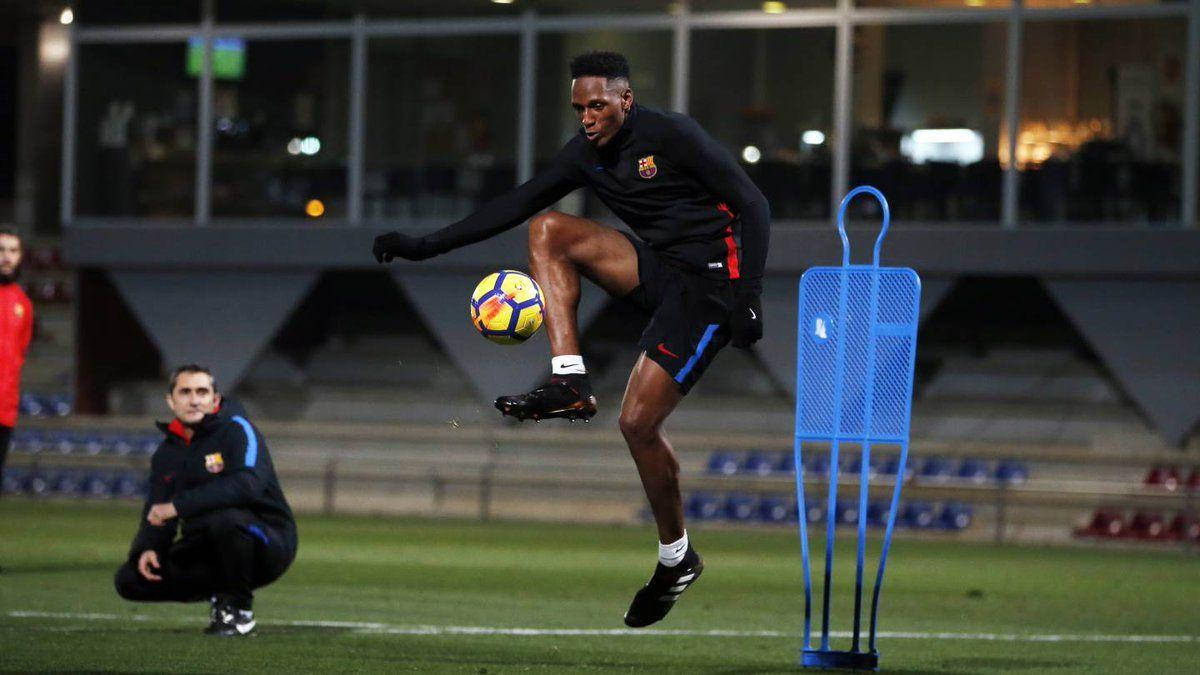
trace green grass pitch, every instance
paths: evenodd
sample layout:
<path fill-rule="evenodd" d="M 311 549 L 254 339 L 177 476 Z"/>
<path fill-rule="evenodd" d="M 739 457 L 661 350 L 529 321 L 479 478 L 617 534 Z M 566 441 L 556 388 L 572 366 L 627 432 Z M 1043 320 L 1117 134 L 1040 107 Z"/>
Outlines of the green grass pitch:
<path fill-rule="evenodd" d="M 112 572 L 123 559 L 138 516 L 135 504 L 2 500 L 0 509 L 0 670 L 128 671 L 594 672 L 762 673 L 795 672 L 804 607 L 797 539 L 792 529 L 732 530 L 695 527 L 690 534 L 706 560 L 706 572 L 665 621 L 642 633 L 623 630 L 622 611 L 655 562 L 653 528 L 439 520 L 301 516 L 299 557 L 285 578 L 257 594 L 258 635 L 241 640 L 203 637 L 206 605 L 138 605 L 120 600 L 112 590 Z M 1174 548 L 1127 550 L 982 545 L 898 538 L 893 545 L 880 612 L 880 653 L 883 672 L 984 673 L 1143 673 L 1194 672 L 1200 657 L 1200 557 Z M 835 573 L 834 630 L 849 630 L 853 547 L 848 540 Z M 814 574 L 821 573 L 817 547 Z"/>

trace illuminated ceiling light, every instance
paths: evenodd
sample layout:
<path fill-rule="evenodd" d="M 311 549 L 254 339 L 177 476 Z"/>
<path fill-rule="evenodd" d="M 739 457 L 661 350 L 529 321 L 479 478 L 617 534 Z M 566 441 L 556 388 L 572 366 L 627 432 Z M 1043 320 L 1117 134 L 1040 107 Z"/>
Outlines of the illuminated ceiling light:
<path fill-rule="evenodd" d="M 762 3 L 762 11 L 771 14 L 779 14 L 785 12 L 787 8 L 784 2 L 778 1 L 767 1 Z"/>
<path fill-rule="evenodd" d="M 64 25 L 68 25 L 72 24 L 74 20 L 73 10 L 69 7 L 63 9 L 60 15 L 59 20 L 60 24 Z"/>
<path fill-rule="evenodd" d="M 289 155 L 299 155 L 301 152 L 302 139 L 298 138 L 291 138 L 287 144 L 286 150 Z"/>
<path fill-rule="evenodd" d="M 1090 4 L 1092 0 L 1073 0 L 1075 5 L 1076 4 L 1081 5 Z"/>
<path fill-rule="evenodd" d="M 305 206 L 305 214 L 313 218 L 320 218 L 325 212 L 325 207 L 322 201 L 318 199 L 310 199 Z"/>
<path fill-rule="evenodd" d="M 986 4 L 986 0 L 964 0 L 965 5 L 972 7 L 981 7 Z"/>
<path fill-rule="evenodd" d="M 514 0 L 492 0 L 490 1 L 494 4 L 500 4 L 504 5 L 513 4 Z"/>
<path fill-rule="evenodd" d="M 825 134 L 818 130 L 808 130 L 802 133 L 801 141 L 807 145 L 814 146 L 818 146 L 824 143 L 826 139 Z"/>
<path fill-rule="evenodd" d="M 761 160 L 761 151 L 755 146 L 749 145 L 742 149 L 741 157 L 744 161 L 750 164 L 754 164 Z"/>
<path fill-rule="evenodd" d="M 309 135 L 300 141 L 300 152 L 305 155 L 310 156 L 316 155 L 321 150 L 321 144 L 318 138 Z"/>

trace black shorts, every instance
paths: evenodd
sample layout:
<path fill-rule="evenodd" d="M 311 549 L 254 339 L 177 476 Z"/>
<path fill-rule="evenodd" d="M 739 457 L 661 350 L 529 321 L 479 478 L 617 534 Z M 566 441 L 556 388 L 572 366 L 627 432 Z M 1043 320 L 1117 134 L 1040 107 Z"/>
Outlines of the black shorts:
<path fill-rule="evenodd" d="M 637 344 L 649 358 L 664 368 L 677 383 L 682 394 L 687 394 L 719 352 L 730 341 L 729 318 L 732 306 L 733 290 L 729 281 L 711 279 L 682 268 L 664 259 L 645 242 L 624 232 L 637 253 L 639 284 L 626 298 L 652 315 Z"/>

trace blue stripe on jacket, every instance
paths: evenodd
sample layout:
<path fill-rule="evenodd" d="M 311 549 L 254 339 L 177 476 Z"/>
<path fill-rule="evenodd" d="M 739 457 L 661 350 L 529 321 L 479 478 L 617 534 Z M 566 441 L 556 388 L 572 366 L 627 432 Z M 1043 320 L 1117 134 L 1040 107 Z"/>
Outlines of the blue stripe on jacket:
<path fill-rule="evenodd" d="M 256 433 L 251 425 L 246 419 L 241 416 L 233 416 L 232 420 L 242 426 L 247 438 L 247 446 L 245 452 L 245 466 L 250 467 L 254 467 L 256 463 L 258 451 L 258 445 Z"/>

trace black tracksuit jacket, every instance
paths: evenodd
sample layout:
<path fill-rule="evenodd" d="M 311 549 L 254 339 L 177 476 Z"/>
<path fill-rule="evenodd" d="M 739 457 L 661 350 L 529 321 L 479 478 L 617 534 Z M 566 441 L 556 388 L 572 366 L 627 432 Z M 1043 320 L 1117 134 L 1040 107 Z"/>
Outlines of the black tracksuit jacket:
<path fill-rule="evenodd" d="M 688 116 L 634 104 L 617 135 L 601 149 L 594 148 L 581 131 L 563 147 L 544 171 L 514 190 L 484 205 L 477 213 L 425 237 L 438 254 L 489 238 L 514 227 L 579 187 L 589 187 L 625 223 L 662 256 L 691 271 L 713 279 L 737 280 L 760 289 L 769 243 L 769 206 L 764 196 L 732 156 Z"/>
<path fill-rule="evenodd" d="M 245 417 L 244 411 L 234 402 L 225 400 L 217 414 L 206 415 L 196 427 L 190 441 L 184 438 L 182 425 L 178 420 L 157 425 L 166 435 L 152 457 L 150 483 L 139 530 L 130 549 L 129 559 L 135 562 L 144 550 L 153 549 L 162 556 L 167 553 L 175 537 L 178 520 L 182 521 L 182 535 L 185 539 L 193 532 L 189 525 L 205 513 L 226 508 L 236 508 L 248 511 L 282 536 L 285 544 L 294 551 L 296 546 L 295 522 L 276 475 L 268 448 L 261 434 Z M 159 526 L 150 525 L 145 518 L 151 504 L 173 501 L 180 518 Z"/>

